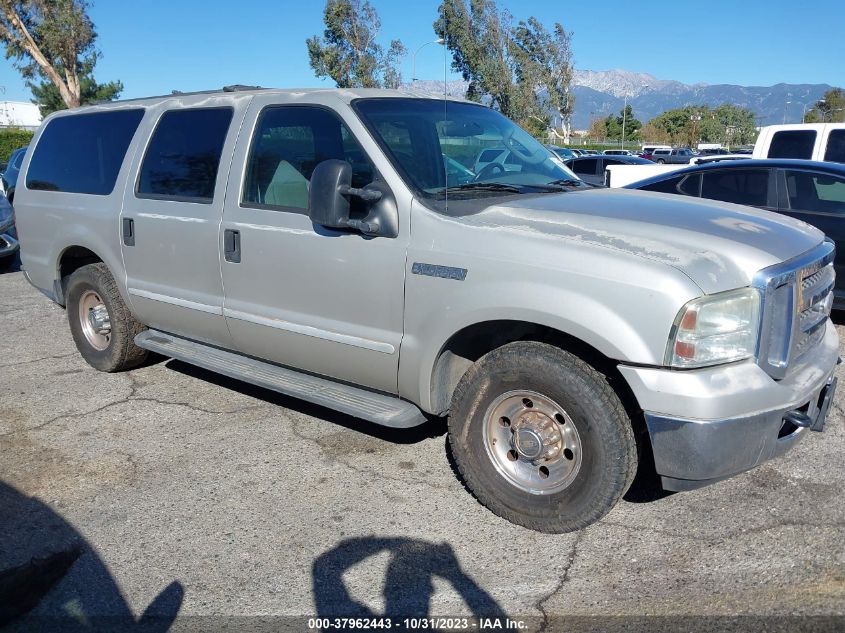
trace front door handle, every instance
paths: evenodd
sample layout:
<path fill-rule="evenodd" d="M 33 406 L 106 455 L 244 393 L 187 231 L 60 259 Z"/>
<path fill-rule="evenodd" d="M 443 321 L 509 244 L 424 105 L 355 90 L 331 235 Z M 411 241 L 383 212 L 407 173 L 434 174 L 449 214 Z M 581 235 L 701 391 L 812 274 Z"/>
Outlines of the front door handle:
<path fill-rule="evenodd" d="M 122 220 L 122 236 L 124 245 L 129 246 L 135 246 L 135 240 L 134 219 L 124 217 Z"/>
<path fill-rule="evenodd" d="M 224 234 L 224 257 L 227 262 L 236 263 L 241 263 L 241 255 L 240 232 L 237 230 L 229 229 L 225 229 Z"/>

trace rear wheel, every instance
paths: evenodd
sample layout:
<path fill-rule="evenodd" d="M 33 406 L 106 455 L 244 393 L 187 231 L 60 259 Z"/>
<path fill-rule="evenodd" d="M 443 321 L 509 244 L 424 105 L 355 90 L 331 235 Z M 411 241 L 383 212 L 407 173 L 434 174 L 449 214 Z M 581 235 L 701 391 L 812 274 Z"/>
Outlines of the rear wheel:
<path fill-rule="evenodd" d="M 454 393 L 449 422 L 449 437 L 455 461 L 469 488 L 485 506 L 513 523 L 544 532 L 567 532 L 581 529 L 605 516 L 627 490 L 637 470 L 637 451 L 632 426 L 622 404 L 603 375 L 579 358 L 559 348 L 537 342 L 515 342 L 488 353 L 467 371 Z"/>
<path fill-rule="evenodd" d="M 120 295 L 113 277 L 102 262 L 81 267 L 70 276 L 67 283 L 67 314 L 72 335 L 79 352 L 88 363 L 100 371 L 113 372 L 132 368 L 144 361 L 148 352 L 134 344 L 134 336 L 145 329 L 131 314 Z"/>
<path fill-rule="evenodd" d="M 663 159 L 657 159 L 656 162 L 658 164 L 665 164 L 665 160 Z"/>

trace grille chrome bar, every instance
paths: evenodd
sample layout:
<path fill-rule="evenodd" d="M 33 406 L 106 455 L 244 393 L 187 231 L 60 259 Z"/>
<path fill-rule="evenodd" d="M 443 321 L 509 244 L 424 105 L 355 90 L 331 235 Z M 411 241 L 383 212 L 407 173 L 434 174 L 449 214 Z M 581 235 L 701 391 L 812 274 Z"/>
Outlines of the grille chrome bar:
<path fill-rule="evenodd" d="M 758 340 L 757 363 L 775 379 L 784 378 L 791 363 L 797 360 L 813 348 L 823 336 L 830 311 L 835 275 L 832 263 L 836 249 L 831 241 L 826 241 L 815 248 L 793 259 L 759 271 L 752 282 L 752 286 L 760 290 L 762 295 L 762 310 L 760 335 Z"/>

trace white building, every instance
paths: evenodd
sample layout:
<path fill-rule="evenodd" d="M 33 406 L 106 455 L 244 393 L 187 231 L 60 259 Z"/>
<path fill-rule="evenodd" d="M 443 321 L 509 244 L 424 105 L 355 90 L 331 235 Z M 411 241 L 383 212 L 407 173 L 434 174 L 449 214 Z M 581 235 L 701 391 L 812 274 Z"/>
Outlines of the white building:
<path fill-rule="evenodd" d="M 0 128 L 19 128 L 33 130 L 37 129 L 41 122 L 42 118 L 37 105 L 29 102 L 9 101 L 0 101 Z"/>

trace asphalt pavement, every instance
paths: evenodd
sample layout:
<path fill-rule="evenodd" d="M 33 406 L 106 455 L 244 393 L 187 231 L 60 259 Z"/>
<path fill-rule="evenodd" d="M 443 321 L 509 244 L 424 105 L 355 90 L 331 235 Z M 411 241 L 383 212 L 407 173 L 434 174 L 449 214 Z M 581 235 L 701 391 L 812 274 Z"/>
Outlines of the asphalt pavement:
<path fill-rule="evenodd" d="M 811 434 L 791 453 L 740 476 L 694 492 L 666 494 L 640 484 L 604 520 L 576 534 L 544 535 L 514 526 L 488 512 L 464 488 L 449 459 L 442 420 L 411 431 L 389 430 L 160 357 L 131 372 L 104 375 L 86 364 L 73 346 L 64 311 L 30 286 L 19 271 L 0 273 L 0 591 L 5 570 L 48 569 L 56 581 L 31 588 L 36 614 L 61 616 L 82 623 L 107 615 L 158 623 L 160 630 L 190 630 L 193 622 L 211 630 L 228 622 L 241 631 L 245 622 L 307 628 L 309 617 L 486 616 L 509 618 L 527 630 L 556 630 L 579 616 L 654 616 L 653 623 L 682 616 L 771 616 L 802 628 L 842 624 L 845 620 L 804 619 L 808 616 L 845 616 L 845 429 L 842 424 L 845 389 L 839 389 L 824 434 Z"/>

